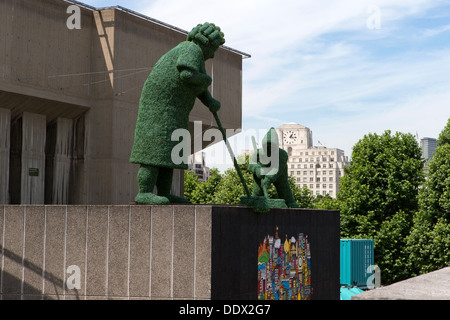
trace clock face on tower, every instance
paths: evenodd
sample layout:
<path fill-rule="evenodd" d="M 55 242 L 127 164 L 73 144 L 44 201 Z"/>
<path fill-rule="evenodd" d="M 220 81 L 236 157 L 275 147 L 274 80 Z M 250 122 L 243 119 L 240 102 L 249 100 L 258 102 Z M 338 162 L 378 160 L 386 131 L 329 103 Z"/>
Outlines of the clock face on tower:
<path fill-rule="evenodd" d="M 283 135 L 283 140 L 285 144 L 292 144 L 297 142 L 297 136 L 295 132 L 291 131 L 285 131 Z"/>

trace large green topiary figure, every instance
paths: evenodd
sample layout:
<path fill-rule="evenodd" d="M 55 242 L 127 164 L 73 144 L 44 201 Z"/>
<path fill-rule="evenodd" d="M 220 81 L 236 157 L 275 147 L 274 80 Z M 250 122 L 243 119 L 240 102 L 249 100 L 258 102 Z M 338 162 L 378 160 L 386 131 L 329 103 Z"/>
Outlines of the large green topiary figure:
<path fill-rule="evenodd" d="M 284 150 L 279 148 L 278 135 L 275 129 L 271 128 L 262 140 L 262 148 L 255 150 L 250 160 L 249 169 L 253 174 L 254 182 L 252 196 L 263 196 L 269 199 L 268 190 L 273 183 L 281 200 L 284 199 L 287 207 L 292 208 L 297 208 L 299 207 L 294 198 L 288 180 L 288 167 L 287 169 L 288 153 Z"/>
<path fill-rule="evenodd" d="M 187 200 L 170 194 L 173 172 L 174 168 L 187 169 L 188 155 L 183 155 L 184 159 L 180 164 L 175 164 L 171 157 L 172 149 L 180 142 L 171 140 L 172 133 L 178 129 L 188 130 L 189 122 L 189 116 L 197 97 L 212 111 L 218 111 L 221 103 L 213 98 L 208 89 L 212 81 L 211 77 L 206 74 L 205 61 L 213 57 L 219 46 L 225 42 L 224 35 L 216 25 L 209 23 L 196 25 L 188 35 L 187 40 L 181 43 L 161 57 L 152 70 L 144 85 L 140 101 L 133 148 L 130 159 L 131 163 L 141 164 L 138 174 L 139 193 L 134 200 L 141 204 L 163 204 L 188 202 Z M 158 191 L 158 195 L 153 193 L 155 185 Z"/>

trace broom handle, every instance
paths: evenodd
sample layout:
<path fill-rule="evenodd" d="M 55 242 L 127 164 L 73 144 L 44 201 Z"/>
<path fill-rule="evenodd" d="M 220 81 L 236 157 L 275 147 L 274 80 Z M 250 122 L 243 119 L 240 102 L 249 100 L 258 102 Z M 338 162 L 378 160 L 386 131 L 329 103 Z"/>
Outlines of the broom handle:
<path fill-rule="evenodd" d="M 218 126 L 220 131 L 221 131 L 224 141 L 227 147 L 229 153 L 233 161 L 234 165 L 234 166 L 243 185 L 245 192 L 249 198 L 251 195 L 245 180 L 238 164 L 232 149 L 226 137 L 226 134 L 224 129 L 218 116 L 217 112 L 212 112 L 213 115 Z"/>

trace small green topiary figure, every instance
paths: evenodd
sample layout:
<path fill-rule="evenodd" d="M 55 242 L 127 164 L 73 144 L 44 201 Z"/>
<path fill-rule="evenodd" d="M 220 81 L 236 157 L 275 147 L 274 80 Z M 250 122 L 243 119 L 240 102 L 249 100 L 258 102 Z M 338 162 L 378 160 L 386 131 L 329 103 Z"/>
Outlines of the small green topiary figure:
<path fill-rule="evenodd" d="M 251 157 L 249 165 L 249 171 L 253 172 L 254 183 L 252 196 L 263 196 L 269 199 L 268 190 L 273 183 L 281 200 L 283 198 L 288 208 L 297 208 L 299 207 L 294 198 L 288 180 L 288 169 L 287 165 L 288 157 L 288 153 L 284 150 L 279 148 L 278 135 L 275 129 L 271 128 L 262 140 L 262 148 L 256 149 Z"/>
<path fill-rule="evenodd" d="M 196 25 L 188 35 L 187 40 L 181 43 L 161 57 L 152 70 L 144 85 L 140 101 L 133 146 L 130 159 L 131 163 L 141 164 L 137 178 L 140 191 L 134 200 L 141 204 L 154 204 L 187 203 L 187 199 L 175 196 L 170 194 L 172 183 L 173 169 L 187 169 L 188 155 L 184 155 L 181 164 L 175 164 L 171 157 L 172 149 L 180 142 L 171 140 L 172 133 L 178 129 L 189 129 L 189 115 L 197 98 L 212 111 L 218 111 L 220 107 L 220 102 L 212 97 L 208 89 L 213 79 L 206 74 L 205 61 L 213 57 L 218 48 L 225 42 L 224 35 L 216 25 L 209 23 Z M 155 185 L 158 191 L 158 195 L 153 193 Z"/>

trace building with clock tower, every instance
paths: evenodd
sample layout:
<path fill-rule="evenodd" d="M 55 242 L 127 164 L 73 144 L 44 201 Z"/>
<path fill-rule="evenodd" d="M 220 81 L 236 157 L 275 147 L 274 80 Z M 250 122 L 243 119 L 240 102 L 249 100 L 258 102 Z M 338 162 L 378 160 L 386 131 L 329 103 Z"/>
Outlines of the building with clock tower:
<path fill-rule="evenodd" d="M 344 167 L 348 165 L 349 161 L 343 150 L 336 148 L 329 148 L 322 146 L 313 146 L 312 132 L 309 128 L 295 123 L 288 123 L 276 128 L 279 138 L 279 146 L 283 149 L 288 152 L 289 157 L 288 162 L 288 174 L 294 177 L 297 184 L 300 188 L 305 187 L 309 188 L 314 195 L 329 195 L 335 198 L 339 190 L 339 180 L 344 174 Z"/>

